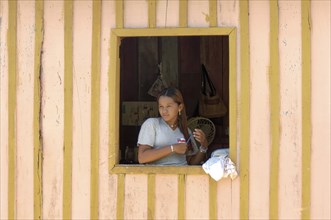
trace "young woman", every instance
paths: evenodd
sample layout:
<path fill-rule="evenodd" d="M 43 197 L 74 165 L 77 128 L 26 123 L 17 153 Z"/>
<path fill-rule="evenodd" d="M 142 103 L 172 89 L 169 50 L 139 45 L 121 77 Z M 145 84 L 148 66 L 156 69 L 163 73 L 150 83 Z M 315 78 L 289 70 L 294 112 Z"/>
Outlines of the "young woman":
<path fill-rule="evenodd" d="M 138 138 L 138 157 L 139 163 L 158 165 L 176 165 L 199 164 L 204 160 L 208 145 L 204 132 L 200 129 L 194 129 L 193 133 L 187 128 L 187 118 L 183 98 L 181 93 L 177 88 L 170 87 L 163 90 L 159 95 L 157 99 L 160 117 L 156 118 L 150 118 L 145 121 L 142 126 Z M 197 146 L 195 140 L 201 143 L 200 149 Z"/>

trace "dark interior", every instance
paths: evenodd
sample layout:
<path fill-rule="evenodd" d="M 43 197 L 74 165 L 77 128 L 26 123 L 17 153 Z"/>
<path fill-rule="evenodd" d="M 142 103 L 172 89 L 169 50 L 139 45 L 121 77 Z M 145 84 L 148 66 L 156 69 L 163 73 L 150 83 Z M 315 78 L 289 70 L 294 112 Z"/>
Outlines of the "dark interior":
<path fill-rule="evenodd" d="M 186 107 L 188 118 L 199 116 L 198 109 L 198 102 L 201 89 L 201 65 L 204 64 L 213 83 L 219 95 L 228 109 L 229 105 L 229 40 L 228 36 L 178 36 L 174 37 L 126 37 L 121 40 L 120 51 L 120 102 L 121 106 L 120 123 L 120 163 L 128 164 L 137 163 L 137 159 L 136 155 L 137 149 L 136 144 L 141 123 L 143 119 L 140 116 L 140 122 L 133 118 L 135 114 L 128 113 L 128 109 L 134 107 L 141 102 L 147 102 L 156 103 L 156 98 L 147 93 L 148 91 L 160 74 L 160 69 L 158 64 L 162 63 L 162 78 L 170 86 L 174 86 L 180 89 L 183 95 Z M 228 112 L 225 116 L 217 118 L 210 118 L 216 127 L 215 137 L 209 148 L 207 156 L 209 157 L 211 152 L 218 148 L 225 148 L 229 146 L 229 138 L 228 134 L 229 120 Z M 148 110 L 144 117 L 151 116 L 157 112 L 157 108 L 153 107 L 154 113 Z"/>

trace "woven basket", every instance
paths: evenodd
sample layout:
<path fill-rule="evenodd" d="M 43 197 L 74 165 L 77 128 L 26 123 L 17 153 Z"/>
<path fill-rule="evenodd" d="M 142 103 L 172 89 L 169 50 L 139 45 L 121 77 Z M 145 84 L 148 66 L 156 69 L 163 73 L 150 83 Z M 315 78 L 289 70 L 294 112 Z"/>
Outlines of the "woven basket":
<path fill-rule="evenodd" d="M 193 117 L 188 120 L 188 126 L 191 130 L 193 132 L 195 128 L 201 129 L 204 133 L 205 133 L 208 144 L 209 145 L 214 139 L 216 131 L 215 125 L 214 124 L 210 119 L 202 117 Z"/>

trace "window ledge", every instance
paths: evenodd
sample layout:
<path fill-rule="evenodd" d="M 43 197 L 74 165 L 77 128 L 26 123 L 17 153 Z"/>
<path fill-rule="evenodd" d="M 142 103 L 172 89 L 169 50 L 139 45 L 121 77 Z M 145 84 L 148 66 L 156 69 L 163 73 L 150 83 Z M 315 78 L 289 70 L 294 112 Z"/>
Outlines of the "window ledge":
<path fill-rule="evenodd" d="M 196 165 L 178 166 L 154 165 L 137 165 L 121 164 L 117 164 L 119 165 L 115 165 L 111 170 L 111 173 L 116 174 L 180 174 L 201 175 L 207 175 L 204 171 L 201 165 Z"/>

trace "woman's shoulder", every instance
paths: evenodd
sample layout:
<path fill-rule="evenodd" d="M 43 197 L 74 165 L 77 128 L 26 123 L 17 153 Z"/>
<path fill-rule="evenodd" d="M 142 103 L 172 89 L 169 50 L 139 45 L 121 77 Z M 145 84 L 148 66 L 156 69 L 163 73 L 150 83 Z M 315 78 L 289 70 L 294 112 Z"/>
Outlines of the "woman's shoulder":
<path fill-rule="evenodd" d="M 148 126 L 152 126 L 150 125 L 157 126 L 160 124 L 160 119 L 159 117 L 157 118 L 149 118 L 144 121 L 143 125 Z"/>

